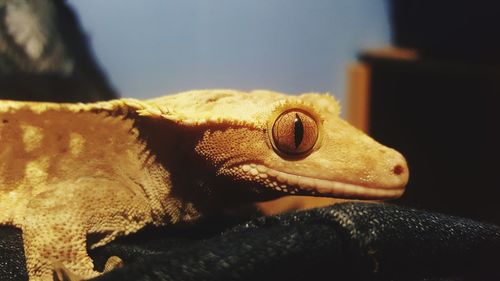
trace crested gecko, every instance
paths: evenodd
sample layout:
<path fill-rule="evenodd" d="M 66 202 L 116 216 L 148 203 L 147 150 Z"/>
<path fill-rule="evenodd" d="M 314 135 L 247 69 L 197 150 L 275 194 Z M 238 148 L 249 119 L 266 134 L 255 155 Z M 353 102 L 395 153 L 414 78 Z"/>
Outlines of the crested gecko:
<path fill-rule="evenodd" d="M 86 249 L 103 246 L 118 237 L 133 233 L 148 225 L 158 226 L 192 221 L 244 202 L 255 202 L 290 194 L 363 199 L 390 199 L 402 196 L 409 174 L 405 158 L 399 153 L 378 143 L 340 118 L 338 102 L 327 94 L 310 93 L 294 96 L 263 90 L 246 93 L 233 90 L 198 90 L 148 100 L 122 99 L 86 104 L 70 104 L 0 101 L 0 224 L 21 228 L 29 280 L 52 280 L 55 264 L 61 264 L 69 271 L 84 279 L 99 276 Z"/>

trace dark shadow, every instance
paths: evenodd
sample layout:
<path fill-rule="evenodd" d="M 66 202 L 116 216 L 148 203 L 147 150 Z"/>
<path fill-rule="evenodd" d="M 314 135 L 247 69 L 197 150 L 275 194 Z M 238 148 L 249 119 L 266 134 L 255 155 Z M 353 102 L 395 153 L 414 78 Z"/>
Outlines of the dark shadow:
<path fill-rule="evenodd" d="M 500 64 L 500 38 L 499 34 L 500 18 L 500 1 L 466 1 L 462 0 L 454 1 L 446 0 L 442 1 L 426 0 L 390 0 L 393 37 L 393 42 L 396 46 L 416 49 L 422 54 L 428 57 L 444 59 L 453 59 L 494 64 Z"/>
<path fill-rule="evenodd" d="M 108 82 L 105 76 L 95 61 L 86 37 L 74 13 L 68 6 L 65 1 L 60 0 L 48 1 L 22 1 L 14 0 L 0 6 L 0 99 L 29 100 L 33 101 L 86 102 L 116 98 L 117 95 Z"/>

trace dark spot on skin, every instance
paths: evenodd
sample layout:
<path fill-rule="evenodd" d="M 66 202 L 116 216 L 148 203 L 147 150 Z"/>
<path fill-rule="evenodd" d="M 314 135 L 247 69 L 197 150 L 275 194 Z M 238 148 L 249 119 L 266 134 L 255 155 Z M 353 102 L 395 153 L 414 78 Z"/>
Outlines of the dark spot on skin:
<path fill-rule="evenodd" d="M 9 122 L 7 119 L 3 119 L 2 122 L 3 123 L 5 124 Z"/>
<path fill-rule="evenodd" d="M 401 175 L 404 171 L 404 170 L 403 166 L 399 165 L 396 165 L 393 169 L 393 173 L 397 175 Z"/>
<path fill-rule="evenodd" d="M 302 142 L 304 133 L 304 129 L 302 121 L 297 113 L 296 115 L 295 113 L 294 128 L 294 140 L 295 148 L 297 149 L 300 145 Z"/>

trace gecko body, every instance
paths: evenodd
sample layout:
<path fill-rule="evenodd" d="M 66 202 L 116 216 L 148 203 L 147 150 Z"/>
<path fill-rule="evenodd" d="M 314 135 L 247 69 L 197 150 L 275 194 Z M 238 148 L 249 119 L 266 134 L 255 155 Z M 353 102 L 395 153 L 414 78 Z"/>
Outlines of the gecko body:
<path fill-rule="evenodd" d="M 88 104 L 67 104 L 0 101 L 0 225 L 12 225 L 21 229 L 30 280 L 52 280 L 54 265 L 60 264 L 83 279 L 99 276 L 86 249 L 102 246 L 118 237 L 133 233 L 148 225 L 164 225 L 192 221 L 240 203 L 263 200 L 289 194 L 364 199 L 389 199 L 401 196 L 408 178 L 408 169 L 404 158 L 397 152 L 380 144 L 348 124 L 339 117 L 339 106 L 332 97 L 313 93 L 293 96 L 267 91 L 242 92 L 230 90 L 205 90 L 187 92 L 145 101 L 124 99 Z"/>

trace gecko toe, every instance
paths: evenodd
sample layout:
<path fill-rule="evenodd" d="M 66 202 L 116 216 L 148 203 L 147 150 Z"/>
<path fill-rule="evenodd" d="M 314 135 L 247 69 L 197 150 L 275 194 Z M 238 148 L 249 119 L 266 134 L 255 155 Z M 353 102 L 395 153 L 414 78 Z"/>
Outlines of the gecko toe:
<path fill-rule="evenodd" d="M 66 268 L 63 264 L 59 262 L 55 262 L 54 264 L 53 275 L 53 280 L 56 281 L 77 281 L 84 280 L 83 278 L 75 274 Z"/>
<path fill-rule="evenodd" d="M 115 269 L 123 267 L 123 260 L 117 256 L 111 256 L 107 261 L 104 267 L 104 272 L 109 272 Z"/>

